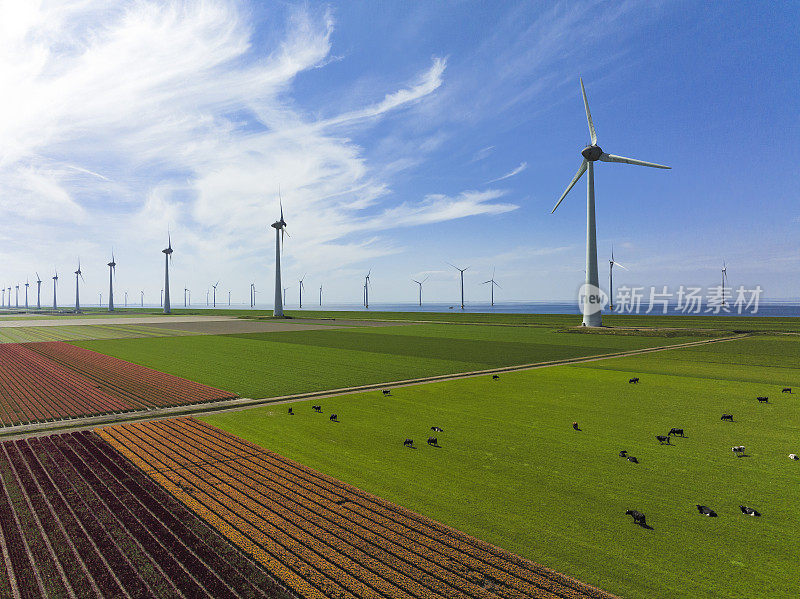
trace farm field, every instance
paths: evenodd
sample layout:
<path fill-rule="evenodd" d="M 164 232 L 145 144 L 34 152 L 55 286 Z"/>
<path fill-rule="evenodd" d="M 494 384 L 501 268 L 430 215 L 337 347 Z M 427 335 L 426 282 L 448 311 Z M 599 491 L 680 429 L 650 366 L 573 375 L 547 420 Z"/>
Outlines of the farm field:
<path fill-rule="evenodd" d="M 800 453 L 800 402 L 794 394 L 781 393 L 782 387 L 800 387 L 800 341 L 790 336 L 759 336 L 657 353 L 502 374 L 497 381 L 488 376 L 397 388 L 389 398 L 376 391 L 291 404 L 296 415 L 288 416 L 286 404 L 204 416 L 200 420 L 421 514 L 625 598 L 770 598 L 800 596 L 796 565 L 800 559 L 800 515 L 796 503 L 800 464 L 787 459 L 789 453 Z M 674 427 L 684 428 L 686 436 L 661 446 L 654 437 Z M 643 511 L 652 530 L 637 527 L 624 513 L 627 508 Z M 694 505 L 707 505 L 719 514 L 718 518 L 701 517 Z M 746 517 L 738 508 L 743 504 L 759 510 L 761 518 Z M 733 445 L 745 445 L 747 457 L 735 458 L 730 450 Z M 617 456 L 623 448 L 640 461 L 635 465 Z M 441 448 L 431 448 L 424 442 L 430 434 L 437 436 Z M 406 437 L 414 439 L 416 450 L 402 447 Z M 734 414 L 734 422 L 720 421 L 721 413 Z M 313 413 L 311 403 L 321 403 L 323 414 Z M 638 386 L 627 383 L 631 376 L 641 377 Z M 769 403 L 758 404 L 756 396 L 769 396 Z M 338 413 L 339 423 L 329 422 L 330 413 Z M 572 421 L 578 421 L 581 432 L 572 430 Z M 430 426 L 444 428 L 432 434 Z"/>
<path fill-rule="evenodd" d="M 478 370 L 513 365 L 608 353 L 699 340 L 695 337 L 659 337 L 568 334 L 545 328 L 524 327 L 460 326 L 445 324 L 405 324 L 396 326 L 335 329 L 328 327 L 314 330 L 228 335 L 88 341 L 74 343 L 79 346 L 212 386 L 231 390 L 243 397 L 258 398 Z"/>
<path fill-rule="evenodd" d="M 450 597 L 486 597 L 611 598 L 607 594 L 409 511 L 188 417 L 104 428 L 99 435 L 208 522 L 214 525 L 304 598 L 422 599 Z"/>
<path fill-rule="evenodd" d="M 72 597 L 107 599 L 113 597 L 131 597 L 286 598 L 295 597 L 214 529 L 147 477 L 94 433 L 83 432 L 0 443 L 0 542 L 4 567 L 0 572 L 0 596 L 30 599 Z"/>
<path fill-rule="evenodd" d="M 69 341 L 95 339 L 138 338 L 145 337 L 157 337 L 183 335 L 192 335 L 191 331 L 143 325 L 98 325 L 85 324 L 81 325 L 41 326 L 0 327 L 0 343 L 23 343 L 49 341 Z"/>
<path fill-rule="evenodd" d="M 158 407 L 205 402 L 234 397 L 232 393 L 183 379 L 61 342 L 20 344 L 0 344 L 0 426 L 7 426 Z"/>

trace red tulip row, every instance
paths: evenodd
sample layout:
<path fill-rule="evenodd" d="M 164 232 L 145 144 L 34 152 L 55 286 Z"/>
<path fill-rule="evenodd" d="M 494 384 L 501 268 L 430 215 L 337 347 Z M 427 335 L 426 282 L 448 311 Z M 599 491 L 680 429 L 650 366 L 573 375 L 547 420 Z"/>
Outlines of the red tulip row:
<path fill-rule="evenodd" d="M 302 578 L 325 596 L 336 596 L 336 592 L 365 597 L 481 597 L 608 598 L 612 596 L 392 504 L 193 419 L 181 418 L 105 428 L 99 433 L 204 518 L 247 551 L 257 547 L 269 558 L 259 560 L 271 569 L 277 562 Z M 327 585 L 333 580 L 341 589 Z"/>
<path fill-rule="evenodd" d="M 237 598 L 297 597 L 229 543 L 226 539 L 154 482 L 94 433 L 83 432 L 0 442 L 0 559 L 6 563 L 0 571 L 0 596 L 28 598 L 43 597 L 184 597 Z"/>
<path fill-rule="evenodd" d="M 75 417 L 90 414 L 99 414 L 131 410 L 135 408 L 123 398 L 116 397 L 99 389 L 95 383 L 73 370 L 64 367 L 29 349 L 31 344 L 10 344 L 0 344 L 0 426 L 5 426 Z"/>
<path fill-rule="evenodd" d="M 27 344 L 29 348 L 69 369 L 79 373 L 92 381 L 109 394 L 129 402 L 138 408 L 159 407 L 207 402 L 233 398 L 236 394 L 175 376 L 62 342 L 44 342 Z"/>

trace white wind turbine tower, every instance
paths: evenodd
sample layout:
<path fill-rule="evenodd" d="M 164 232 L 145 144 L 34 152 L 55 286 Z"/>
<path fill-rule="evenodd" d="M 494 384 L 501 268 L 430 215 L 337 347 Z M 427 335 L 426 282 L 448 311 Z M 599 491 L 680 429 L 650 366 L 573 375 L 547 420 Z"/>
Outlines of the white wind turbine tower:
<path fill-rule="evenodd" d="M 112 249 L 112 259 L 107 265 L 109 268 L 109 294 L 108 311 L 113 313 L 114 309 L 113 285 L 113 281 L 115 274 L 115 270 L 116 264 L 113 251 Z"/>
<path fill-rule="evenodd" d="M 163 314 L 171 314 L 169 283 L 169 264 L 172 260 L 173 249 L 171 247 L 171 236 L 168 231 L 168 247 L 161 251 L 165 254 L 165 276 L 163 304 Z"/>
<path fill-rule="evenodd" d="M 80 264 L 80 260 L 79 259 L 78 269 L 74 273 L 76 276 L 76 288 L 75 311 L 80 313 L 79 292 L 79 279 L 86 281 L 83 277 Z"/>
<path fill-rule="evenodd" d="M 283 288 L 283 304 L 287 303 L 286 302 L 286 293 L 289 288 L 287 287 L 285 288 Z"/>
<path fill-rule="evenodd" d="M 429 276 L 427 276 L 421 281 L 420 281 L 413 279 L 411 280 L 414 282 L 419 286 L 419 305 L 421 308 L 422 304 L 422 287 L 424 282 L 428 280 Z"/>
<path fill-rule="evenodd" d="M 52 277 L 53 281 L 53 310 L 57 310 L 57 284 L 58 278 L 57 271 L 54 271 L 54 276 Z M 9 297 L 9 302 L 10 300 L 10 295 Z"/>
<path fill-rule="evenodd" d="M 462 269 L 450 263 L 447 263 L 452 267 L 460 272 L 461 292 L 461 309 L 464 310 L 464 271 L 470 268 L 469 266 Z"/>
<path fill-rule="evenodd" d="M 143 309 L 143 304 L 144 292 L 143 290 L 140 290 L 140 304 Z"/>
<path fill-rule="evenodd" d="M 275 268 L 275 283 L 274 306 L 273 317 L 284 317 L 283 308 L 285 301 L 285 290 L 283 290 L 283 298 L 281 295 L 281 279 L 280 260 L 283 244 L 283 239 L 286 229 L 287 224 L 284 219 L 282 208 L 282 200 L 279 192 L 280 219 L 272 224 L 271 227 L 275 228 L 276 234 L 275 259 L 276 263 Z"/>
<path fill-rule="evenodd" d="M 494 297 L 493 299 L 494 287 L 496 286 L 500 289 L 500 285 L 494 280 L 495 270 L 493 267 L 493 273 L 491 279 L 483 282 L 483 284 L 490 284 L 491 292 L 491 306 L 495 305 L 494 304 Z"/>
<path fill-rule="evenodd" d="M 321 283 L 319 290 L 319 305 L 321 308 L 322 304 L 322 297 L 323 287 Z"/>
<path fill-rule="evenodd" d="M 591 145 L 585 147 L 581 152 L 583 159 L 579 169 L 551 212 L 555 211 L 568 193 L 588 169 L 587 190 L 587 222 L 586 245 L 586 284 L 583 289 L 583 318 L 582 325 L 595 327 L 602 326 L 601 310 L 599 290 L 596 237 L 594 175 L 594 162 L 598 160 L 605 162 L 616 162 L 665 169 L 672 168 L 662 165 L 618 156 L 605 153 L 597 144 L 597 137 L 590 112 L 582 78 L 580 81 L 585 110 L 591 138 Z"/>
<path fill-rule="evenodd" d="M 42 281 L 39 276 L 37 271 L 36 273 L 37 279 L 37 310 L 41 309 L 40 297 L 41 289 L 41 285 Z"/>
<path fill-rule="evenodd" d="M 364 304 L 365 308 L 369 309 L 369 290 L 370 280 L 371 268 L 365 277 L 364 290 Z"/>
<path fill-rule="evenodd" d="M 212 307 L 216 307 L 215 301 L 216 293 L 217 286 L 218 286 L 220 281 L 219 280 L 214 284 L 212 285 L 213 291 L 213 300 Z"/>
<path fill-rule="evenodd" d="M 187 298 L 188 288 L 184 287 L 184 306 L 185 308 L 188 306 L 187 302 Z"/>
<path fill-rule="evenodd" d="M 124 293 L 124 307 L 127 308 L 128 298 L 128 293 L 127 289 Z"/>
<path fill-rule="evenodd" d="M 618 262 L 614 260 L 613 245 L 612 247 L 611 258 L 609 261 L 609 302 L 610 300 L 609 310 L 613 312 L 614 308 L 613 301 L 614 297 L 613 276 L 613 269 L 615 265 L 625 270 L 629 270 L 627 268 Z"/>
<path fill-rule="evenodd" d="M 231 290 L 229 290 L 228 295 L 228 305 L 230 308 L 231 302 Z"/>
<path fill-rule="evenodd" d="M 299 308 L 302 309 L 302 294 L 304 287 L 304 279 L 306 275 L 307 277 L 307 272 L 299 281 Z"/>
<path fill-rule="evenodd" d="M 4 286 L 2 289 L 2 307 L 5 307 L 5 294 L 6 290 Z"/>
<path fill-rule="evenodd" d="M 722 285 L 721 289 L 722 299 L 722 306 L 725 307 L 725 285 L 727 281 L 727 270 L 725 260 L 723 260 L 723 268 L 721 269 L 722 279 Z"/>
<path fill-rule="evenodd" d="M 28 289 L 30 285 L 29 281 L 30 280 L 26 279 L 25 288 L 25 309 L 27 310 L 29 306 L 28 305 Z"/>
<path fill-rule="evenodd" d="M 19 284 L 18 284 L 16 285 L 15 286 L 15 307 L 19 309 Z"/>

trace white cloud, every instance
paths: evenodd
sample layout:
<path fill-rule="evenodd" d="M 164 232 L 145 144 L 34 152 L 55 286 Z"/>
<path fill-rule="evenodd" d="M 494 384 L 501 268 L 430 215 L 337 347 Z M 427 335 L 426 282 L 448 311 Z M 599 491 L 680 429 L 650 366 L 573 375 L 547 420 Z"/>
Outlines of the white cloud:
<path fill-rule="evenodd" d="M 501 181 L 512 177 L 526 170 L 528 166 L 527 162 L 521 162 L 520 165 L 507 173 L 495 179 L 488 181 L 488 183 L 492 183 Z"/>

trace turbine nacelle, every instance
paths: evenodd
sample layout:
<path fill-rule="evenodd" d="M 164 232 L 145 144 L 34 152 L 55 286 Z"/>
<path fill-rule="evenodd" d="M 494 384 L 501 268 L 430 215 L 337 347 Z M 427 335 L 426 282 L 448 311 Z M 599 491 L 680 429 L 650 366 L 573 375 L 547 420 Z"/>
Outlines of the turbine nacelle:
<path fill-rule="evenodd" d="M 585 147 L 581 152 L 581 154 L 587 161 L 592 162 L 599 160 L 604 153 L 603 151 L 597 144 L 593 144 Z"/>

